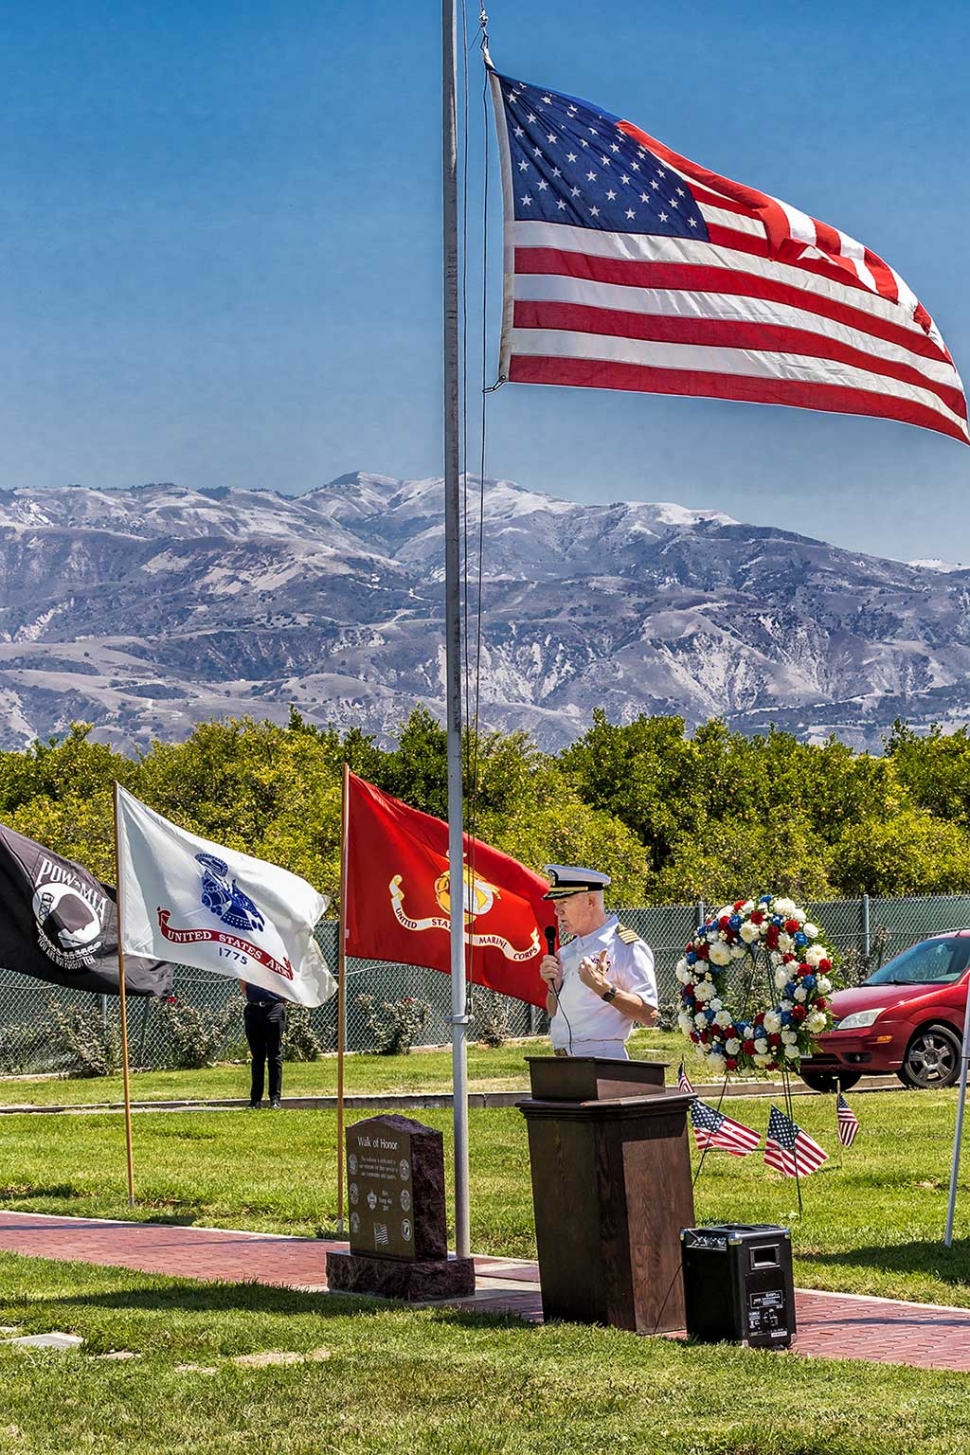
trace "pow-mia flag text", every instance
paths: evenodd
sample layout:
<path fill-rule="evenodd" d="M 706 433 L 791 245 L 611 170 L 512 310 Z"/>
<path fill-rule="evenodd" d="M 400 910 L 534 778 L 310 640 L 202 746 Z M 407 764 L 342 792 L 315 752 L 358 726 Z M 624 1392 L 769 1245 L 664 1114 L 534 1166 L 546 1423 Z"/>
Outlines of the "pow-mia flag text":
<path fill-rule="evenodd" d="M 100 882 L 79 865 L 62 857 L 7 827 L 0 824 L 0 965 L 7 969 L 78 990 L 112 994 L 119 994 L 118 940 L 115 889 Z M 165 996 L 172 992 L 173 966 L 161 961 L 127 956 L 125 965 L 128 994 Z"/>

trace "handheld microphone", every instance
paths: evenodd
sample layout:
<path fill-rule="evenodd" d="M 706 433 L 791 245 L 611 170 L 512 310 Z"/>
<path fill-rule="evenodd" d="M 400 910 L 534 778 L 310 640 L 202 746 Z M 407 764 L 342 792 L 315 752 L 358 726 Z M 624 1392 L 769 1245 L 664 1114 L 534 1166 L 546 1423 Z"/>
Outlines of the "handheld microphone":
<path fill-rule="evenodd" d="M 550 984 L 549 988 L 555 999 L 559 1014 L 563 1016 L 566 1025 L 569 1047 L 569 1054 L 572 1055 L 572 1033 L 568 1018 L 562 1008 L 559 991 Z M 556 956 L 556 946 L 557 929 L 553 924 L 544 928 L 544 934 L 547 944 L 549 955 Z"/>

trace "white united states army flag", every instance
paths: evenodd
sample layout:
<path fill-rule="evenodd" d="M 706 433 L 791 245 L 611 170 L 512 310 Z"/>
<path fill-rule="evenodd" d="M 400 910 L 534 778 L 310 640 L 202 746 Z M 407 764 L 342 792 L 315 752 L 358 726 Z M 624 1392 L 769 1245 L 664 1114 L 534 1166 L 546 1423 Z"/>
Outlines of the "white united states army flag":
<path fill-rule="evenodd" d="M 314 939 L 312 930 L 330 902 L 303 879 L 277 866 L 205 840 L 174 825 L 115 784 L 119 863 L 119 938 L 125 953 L 179 963 L 260 986 L 289 1001 L 308 1006 L 321 1005 L 335 993 L 335 982 Z"/>

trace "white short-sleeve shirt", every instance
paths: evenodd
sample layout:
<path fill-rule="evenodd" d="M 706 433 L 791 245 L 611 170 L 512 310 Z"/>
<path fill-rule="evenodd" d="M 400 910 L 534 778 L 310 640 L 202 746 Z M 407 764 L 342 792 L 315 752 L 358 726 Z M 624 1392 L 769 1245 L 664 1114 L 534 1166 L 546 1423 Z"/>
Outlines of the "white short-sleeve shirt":
<path fill-rule="evenodd" d="M 619 937 L 620 924 L 614 914 L 594 933 L 572 940 L 559 951 L 563 977 L 556 1010 L 552 1018 L 550 1031 L 553 1048 L 586 1054 L 578 1043 L 585 1042 L 625 1044 L 634 1027 L 633 1021 L 585 985 L 579 977 L 578 968 L 582 960 L 606 950 L 609 955 L 607 978 L 620 989 L 639 996 L 647 1006 L 656 1007 L 658 1003 L 653 954 L 649 946 L 639 938 L 629 944 Z"/>

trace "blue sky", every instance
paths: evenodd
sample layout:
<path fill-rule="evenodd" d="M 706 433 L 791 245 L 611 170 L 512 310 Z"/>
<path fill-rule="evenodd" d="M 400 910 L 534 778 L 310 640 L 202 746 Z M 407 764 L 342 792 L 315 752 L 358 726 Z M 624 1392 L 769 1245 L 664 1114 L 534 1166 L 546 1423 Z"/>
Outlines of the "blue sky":
<path fill-rule="evenodd" d="M 408 477 L 441 471 L 439 32 L 438 0 L 408 7 L 379 0 L 254 1 L 91 0 L 6 0 L 0 61 L 0 486 L 122 486 L 157 480 L 303 491 L 355 467 Z M 945 2 L 770 5 L 759 0 L 600 10 L 568 0 L 495 0 L 489 7 L 493 59 L 506 73 L 585 97 L 636 122 L 694 160 L 784 198 L 860 239 L 897 267 L 936 318 L 965 377 L 970 375 L 970 303 L 964 261 L 970 222 L 966 82 L 970 8 Z M 877 554 L 970 561 L 970 450 L 949 439 L 893 423 L 704 401 L 508 386 L 490 401 L 487 472 L 576 500 L 666 499 L 784 526 Z M 472 221 L 478 229 L 481 144 L 480 62 L 471 54 Z M 493 212 L 490 335 L 500 291 L 498 215 Z M 470 247 L 472 296 L 480 298 L 477 237 Z"/>

